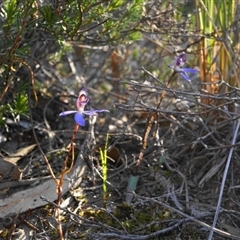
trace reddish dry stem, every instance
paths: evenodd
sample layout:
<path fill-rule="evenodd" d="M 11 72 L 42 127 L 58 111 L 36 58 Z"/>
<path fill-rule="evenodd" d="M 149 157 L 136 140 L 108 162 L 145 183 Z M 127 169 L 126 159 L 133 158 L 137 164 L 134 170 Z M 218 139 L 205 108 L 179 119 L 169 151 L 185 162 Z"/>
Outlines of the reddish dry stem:
<path fill-rule="evenodd" d="M 73 166 L 74 160 L 74 143 L 79 126 L 80 125 L 76 124 L 75 125 L 72 136 L 70 145 L 67 156 L 66 157 L 64 162 L 62 171 L 60 175 L 59 181 L 57 185 L 57 193 L 58 197 L 57 201 L 57 205 L 60 206 L 61 201 L 62 197 L 62 193 L 63 179 L 64 175 L 70 172 Z M 60 215 L 59 208 L 57 208 L 56 211 L 57 211 L 58 221 L 58 230 L 60 239 L 64 239 L 63 236 L 62 228 L 60 219 Z M 68 163 L 70 154 L 72 155 L 71 160 L 71 164 L 69 168 L 67 168 Z"/>
<path fill-rule="evenodd" d="M 149 115 L 145 130 L 144 135 L 142 142 L 142 148 L 139 154 L 139 156 L 136 165 L 136 174 L 137 176 L 138 169 L 141 163 L 145 150 L 147 146 L 148 137 L 151 130 L 153 126 L 154 121 L 157 119 L 158 115 L 158 114 L 154 112 L 150 112 Z M 160 106 L 164 97 L 165 97 L 166 93 L 166 91 L 163 91 L 160 98 L 159 102 L 156 109 L 158 109 Z M 167 89 L 169 85 L 172 80 L 176 74 L 176 72 L 173 72 L 170 77 L 166 85 L 166 87 Z"/>

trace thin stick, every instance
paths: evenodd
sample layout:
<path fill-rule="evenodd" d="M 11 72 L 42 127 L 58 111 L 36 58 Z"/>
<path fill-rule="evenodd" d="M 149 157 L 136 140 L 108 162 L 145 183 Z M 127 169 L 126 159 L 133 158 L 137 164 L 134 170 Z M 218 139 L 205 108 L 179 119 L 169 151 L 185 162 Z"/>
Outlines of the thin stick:
<path fill-rule="evenodd" d="M 214 228 L 215 228 L 219 213 L 221 205 L 225 183 L 228 171 L 231 161 L 234 148 L 233 146 L 230 150 L 226 164 L 223 176 L 220 190 L 217 207 L 216 210 L 214 219 L 210 232 L 208 239 L 209 240 L 211 240 L 213 236 Z M 236 143 L 236 140 L 238 133 L 240 125 L 240 120 L 238 120 L 236 128 L 233 128 L 234 132 L 233 138 L 231 143 L 232 145 Z"/>
<path fill-rule="evenodd" d="M 57 185 L 58 183 L 58 179 L 56 179 L 55 175 L 52 170 L 51 165 L 50 165 L 48 160 L 42 149 L 38 140 L 37 137 L 35 130 L 33 126 L 34 126 L 34 122 L 33 121 L 31 108 L 30 99 L 30 91 L 31 93 L 30 86 L 32 84 L 34 84 L 34 76 L 31 67 L 25 62 L 22 63 L 29 69 L 30 74 L 28 90 L 28 105 L 30 113 L 30 121 L 32 126 L 33 136 L 39 150 L 47 166 L 49 172 L 52 178 L 55 182 Z M 35 91 L 34 92 L 34 96 L 36 96 Z"/>
<path fill-rule="evenodd" d="M 138 171 L 138 169 L 142 161 L 145 150 L 146 150 L 148 138 L 150 132 L 153 126 L 154 121 L 156 120 L 158 115 L 157 113 L 152 111 L 152 112 L 149 113 L 149 115 L 145 130 L 143 139 L 142 140 L 142 147 L 140 152 L 138 158 L 136 165 L 136 170 L 135 174 L 137 175 Z M 162 102 L 162 101 L 166 94 L 166 90 L 163 90 L 163 91 L 160 98 L 159 102 L 156 108 L 157 109 L 159 108 Z M 167 89 L 169 85 L 172 80 L 176 74 L 175 70 L 171 75 L 166 85 L 166 87 Z"/>

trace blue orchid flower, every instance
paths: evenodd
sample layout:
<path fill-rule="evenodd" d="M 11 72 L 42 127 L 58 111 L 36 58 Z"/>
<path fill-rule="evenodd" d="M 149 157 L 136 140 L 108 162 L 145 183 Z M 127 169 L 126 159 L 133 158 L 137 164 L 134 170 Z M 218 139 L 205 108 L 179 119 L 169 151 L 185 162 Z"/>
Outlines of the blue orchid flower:
<path fill-rule="evenodd" d="M 185 80 L 190 81 L 191 81 L 191 80 L 188 75 L 187 73 L 192 73 L 194 74 L 199 72 L 198 70 L 190 68 L 185 68 L 183 67 L 187 60 L 186 57 L 185 53 L 181 54 L 176 58 L 176 60 L 174 66 L 171 66 L 169 65 L 170 68 L 179 73 L 180 73 L 180 74 Z"/>
<path fill-rule="evenodd" d="M 86 90 L 84 87 L 80 92 L 77 101 L 76 106 L 77 104 L 77 110 L 75 110 L 65 111 L 60 113 L 59 116 L 65 116 L 71 114 L 75 114 L 74 118 L 76 123 L 81 126 L 85 126 L 85 122 L 84 115 L 93 116 L 97 115 L 97 113 L 104 112 L 108 112 L 110 111 L 105 109 L 97 110 L 91 110 L 85 111 L 84 109 L 86 105 L 89 101 L 89 99 L 86 94 Z"/>

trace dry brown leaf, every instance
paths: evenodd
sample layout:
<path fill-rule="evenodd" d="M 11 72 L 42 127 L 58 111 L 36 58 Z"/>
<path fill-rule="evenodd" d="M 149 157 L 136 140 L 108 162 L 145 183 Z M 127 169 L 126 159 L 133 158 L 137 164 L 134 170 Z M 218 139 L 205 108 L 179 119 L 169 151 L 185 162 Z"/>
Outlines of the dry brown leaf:
<path fill-rule="evenodd" d="M 11 154 L 7 157 L 4 157 L 4 160 L 12 163 L 15 164 L 23 157 L 25 156 L 30 152 L 36 147 L 36 144 L 32 144 L 32 145 L 18 149 L 16 152 L 17 153 Z"/>
<path fill-rule="evenodd" d="M 0 158 L 0 175 L 4 177 L 9 177 L 14 180 L 20 180 L 22 177 L 22 171 L 18 168 L 16 164 L 21 158 L 25 156 L 30 152 L 36 147 L 36 144 L 34 144 L 32 145 L 18 149 L 15 154 L 10 154 L 8 157 Z"/>

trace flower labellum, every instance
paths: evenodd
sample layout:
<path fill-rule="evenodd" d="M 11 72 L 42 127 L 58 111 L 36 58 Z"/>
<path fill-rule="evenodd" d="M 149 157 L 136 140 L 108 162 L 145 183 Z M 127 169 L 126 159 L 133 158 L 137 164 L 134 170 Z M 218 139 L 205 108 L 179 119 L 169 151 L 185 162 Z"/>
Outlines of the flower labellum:
<path fill-rule="evenodd" d="M 186 62 L 187 61 L 186 56 L 186 54 L 184 53 L 180 54 L 176 59 L 175 63 L 175 67 L 183 67 L 183 66 Z"/>
<path fill-rule="evenodd" d="M 89 98 L 87 98 L 86 93 L 87 95 L 86 90 L 84 87 L 79 93 L 79 97 L 78 97 L 76 105 L 77 105 L 77 108 L 80 112 L 82 108 L 83 111 L 85 106 L 89 101 Z"/>

